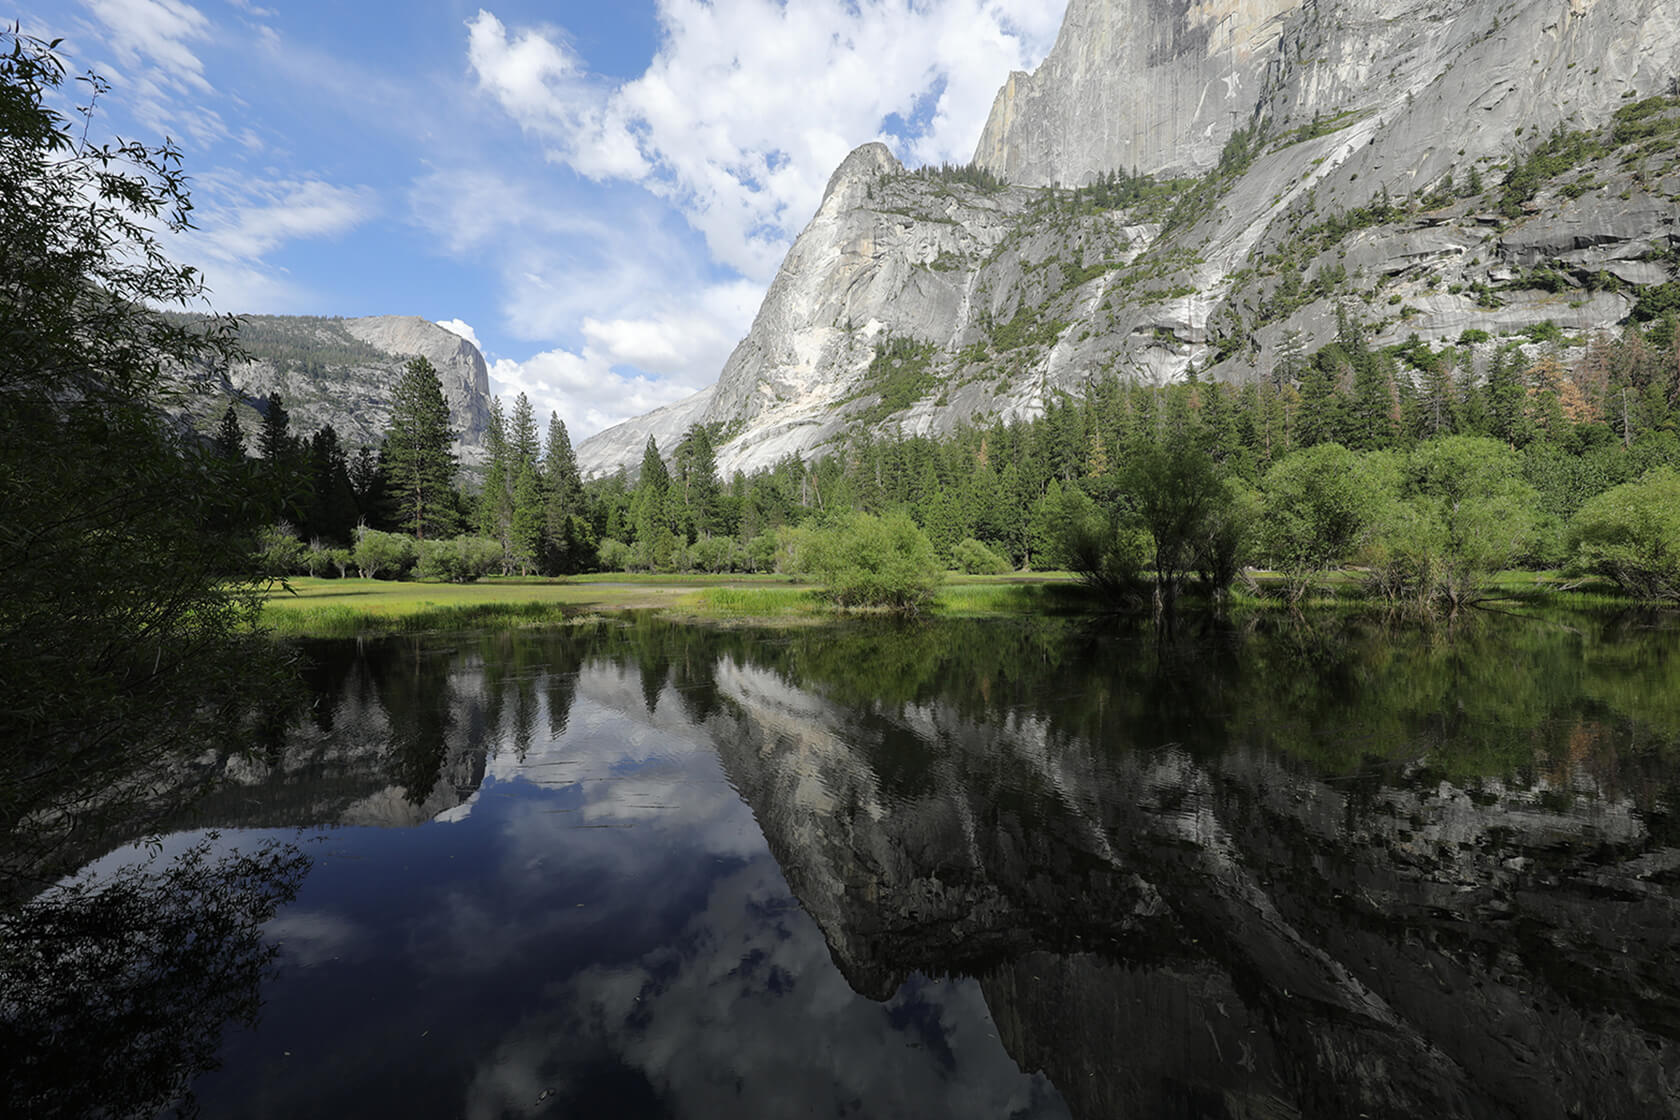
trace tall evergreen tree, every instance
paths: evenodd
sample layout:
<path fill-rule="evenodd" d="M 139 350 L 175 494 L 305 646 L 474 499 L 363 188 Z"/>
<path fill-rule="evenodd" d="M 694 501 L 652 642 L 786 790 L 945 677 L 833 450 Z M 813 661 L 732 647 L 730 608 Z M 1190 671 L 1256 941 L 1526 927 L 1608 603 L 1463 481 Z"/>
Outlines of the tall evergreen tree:
<path fill-rule="evenodd" d="M 348 463 L 349 476 L 358 511 L 358 521 L 374 528 L 382 528 L 386 525 L 385 514 L 387 505 L 385 480 L 378 454 L 371 448 L 365 446 L 358 449 L 356 454 Z"/>
<path fill-rule="evenodd" d="M 216 453 L 224 459 L 235 462 L 241 462 L 245 459 L 246 449 L 245 436 L 236 411 L 236 405 L 230 401 L 222 416 L 213 444 Z"/>
<path fill-rule="evenodd" d="M 307 484 L 298 439 L 291 433 L 288 413 L 279 394 L 271 394 L 264 400 L 262 425 L 258 434 L 258 454 L 261 460 L 261 474 L 278 509 L 288 518 L 301 518 L 307 499 Z"/>
<path fill-rule="evenodd" d="M 645 566 L 656 570 L 666 567 L 672 558 L 676 543 L 670 516 L 671 478 L 654 438 L 650 435 L 644 450 L 639 477 L 631 497 L 629 512 L 638 550 Z"/>
<path fill-rule="evenodd" d="M 541 480 L 544 508 L 545 568 L 559 574 L 569 574 L 583 570 L 592 562 L 595 544 L 581 477 L 566 428 L 556 413 L 551 413 Z"/>
<path fill-rule="evenodd" d="M 360 513 L 349 475 L 347 458 L 333 427 L 327 424 L 310 439 L 308 459 L 309 491 L 302 528 L 305 539 L 320 538 L 339 545 L 349 545 Z"/>
<path fill-rule="evenodd" d="M 551 412 L 544 459 L 544 479 L 547 491 L 560 507 L 570 512 L 581 512 L 583 504 L 583 486 L 575 455 L 566 426 L 556 413 Z"/>
<path fill-rule="evenodd" d="M 676 469 L 674 481 L 682 490 L 681 498 L 687 521 L 698 535 L 711 535 L 719 530 L 721 483 L 717 476 L 715 453 L 709 432 L 703 424 L 689 427 L 673 456 Z"/>
<path fill-rule="evenodd" d="M 453 489 L 456 466 L 448 409 L 437 372 L 428 360 L 421 356 L 408 362 L 394 392 L 391 423 L 382 457 L 394 507 L 395 521 L 418 538 L 446 536 L 456 527 Z"/>
<path fill-rule="evenodd" d="M 272 465 L 277 466 L 288 460 L 294 446 L 293 438 L 290 433 L 289 414 L 283 405 L 281 396 L 276 393 L 268 395 L 264 403 L 263 420 L 258 439 L 258 455 Z"/>
<path fill-rule="evenodd" d="M 513 490 L 517 470 L 510 456 L 505 417 L 500 397 L 491 400 L 485 438 L 487 464 L 478 502 L 475 520 L 479 534 L 500 542 L 503 549 L 504 574 L 511 569 L 513 546 L 512 538 Z"/>
<path fill-rule="evenodd" d="M 510 528 L 511 558 L 513 565 L 521 575 L 530 574 L 538 569 L 542 561 L 545 524 L 545 513 L 537 468 L 534 463 L 528 462 L 519 467 L 515 482 L 513 510 Z"/>
<path fill-rule="evenodd" d="M 525 393 L 521 391 L 516 398 L 512 414 L 508 419 L 507 432 L 510 460 L 513 465 L 515 475 L 525 465 L 538 466 L 540 453 L 539 436 L 531 403 Z"/>

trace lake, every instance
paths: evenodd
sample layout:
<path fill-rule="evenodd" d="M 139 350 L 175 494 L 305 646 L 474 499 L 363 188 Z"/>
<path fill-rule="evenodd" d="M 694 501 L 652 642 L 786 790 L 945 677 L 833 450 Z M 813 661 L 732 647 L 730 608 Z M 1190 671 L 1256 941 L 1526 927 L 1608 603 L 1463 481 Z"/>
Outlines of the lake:
<path fill-rule="evenodd" d="M 953 621 L 768 630 L 684 627 L 645 616 L 552 630 L 309 643 L 302 716 L 275 726 L 249 757 L 216 761 L 233 779 L 157 844 L 109 853 L 85 872 L 94 888 L 42 895 L 27 914 L 45 949 L 0 994 L 14 1105 L 36 1116 L 194 1104 L 204 1116 L 1025 1117 L 1648 1117 L 1680 1114 L 1680 625 L 1652 617 L 1478 615 L 1451 625 L 1406 625 L 1344 615 L 1183 624 L 1172 632 L 1110 620 Z"/>

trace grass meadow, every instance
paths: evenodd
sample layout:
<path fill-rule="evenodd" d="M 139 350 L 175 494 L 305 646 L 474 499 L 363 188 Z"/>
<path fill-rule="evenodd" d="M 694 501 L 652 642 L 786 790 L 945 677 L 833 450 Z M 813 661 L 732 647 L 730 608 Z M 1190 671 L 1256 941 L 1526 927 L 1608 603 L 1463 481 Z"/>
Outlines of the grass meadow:
<path fill-rule="evenodd" d="M 280 636 L 349 637 L 374 634 L 562 625 L 620 611 L 654 610 L 673 618 L 725 624 L 755 622 L 795 625 L 825 621 L 842 615 L 812 585 L 777 575 L 666 575 L 607 573 L 567 578 L 495 577 L 468 584 L 299 577 L 275 588 L 266 603 L 261 623 Z M 985 576 L 950 575 L 937 594 L 930 614 L 936 617 L 998 617 L 1088 611 L 1094 606 L 1070 573 L 1051 572 Z M 1596 608 L 1631 605 L 1607 582 L 1569 580 L 1558 573 L 1508 572 L 1496 577 L 1487 589 L 1490 602 Z M 1300 607 L 1312 609 L 1371 606 L 1356 572 L 1330 573 Z M 1260 572 L 1250 584 L 1233 587 L 1231 606 L 1239 610 L 1282 608 L 1278 579 Z"/>

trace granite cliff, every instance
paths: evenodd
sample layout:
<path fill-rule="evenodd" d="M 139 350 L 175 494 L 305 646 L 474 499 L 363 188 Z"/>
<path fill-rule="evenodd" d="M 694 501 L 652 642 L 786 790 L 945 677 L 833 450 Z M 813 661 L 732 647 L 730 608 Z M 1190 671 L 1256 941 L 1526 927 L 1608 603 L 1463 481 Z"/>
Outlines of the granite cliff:
<path fill-rule="evenodd" d="M 908 173 L 881 143 L 861 146 L 836 171 L 815 217 L 790 250 L 749 332 L 708 391 L 598 435 L 579 447 L 580 464 L 595 474 L 634 463 L 650 433 L 665 447 L 691 423 L 712 423 L 726 436 L 717 456 L 722 471 L 763 467 L 790 453 L 821 456 L 859 427 L 918 434 L 1039 413 L 1047 400 L 1104 376 L 1166 382 L 1196 370 L 1233 381 L 1256 377 L 1332 339 L 1340 316 L 1359 320 L 1377 343 L 1464 341 L 1479 362 L 1505 337 L 1548 322 L 1575 339 L 1625 323 L 1648 288 L 1674 282 L 1680 231 L 1680 171 L 1673 159 L 1680 128 L 1680 10 L 1665 0 L 1072 0 L 1057 45 L 1034 73 L 1011 75 L 999 93 L 968 174 Z"/>
<path fill-rule="evenodd" d="M 225 399 L 249 407 L 242 421 L 253 442 L 268 395 L 279 394 L 294 433 L 307 434 L 331 423 L 345 447 L 378 447 L 389 425 L 392 393 L 409 359 L 425 356 L 438 371 L 456 435 L 456 452 L 468 468 L 481 460 L 490 404 L 487 362 L 472 343 L 426 319 L 412 316 L 377 316 L 351 319 L 296 316 L 243 316 L 240 340 L 249 357 L 222 374 L 211 395 L 200 399 L 198 424 L 209 431 L 219 417 Z"/>

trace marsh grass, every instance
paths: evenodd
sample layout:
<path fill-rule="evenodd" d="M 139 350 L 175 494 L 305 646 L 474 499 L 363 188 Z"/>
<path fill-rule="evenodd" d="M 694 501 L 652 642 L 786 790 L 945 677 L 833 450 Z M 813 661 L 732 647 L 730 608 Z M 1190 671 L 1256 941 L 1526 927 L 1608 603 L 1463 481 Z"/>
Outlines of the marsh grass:
<path fill-rule="evenodd" d="M 269 596 L 260 621 L 279 636 L 351 637 L 363 635 L 567 625 L 621 610 L 651 609 L 696 622 L 808 624 L 862 612 L 845 612 L 827 603 L 813 587 L 778 576 L 665 576 L 611 573 L 560 581 L 530 578 L 491 579 L 465 585 L 349 579 L 295 579 Z M 1063 573 L 1035 573 L 988 577 L 952 575 L 942 586 L 928 612 L 935 617 L 964 618 L 1100 613 L 1101 607 L 1080 583 Z M 1503 572 L 1489 581 L 1481 603 L 1492 607 L 1549 606 L 1586 609 L 1625 608 L 1639 605 L 1602 579 L 1571 579 L 1558 572 Z M 1294 606 L 1297 611 L 1352 613 L 1385 606 L 1367 591 L 1360 572 L 1329 572 L 1319 588 Z M 1241 613 L 1290 611 L 1280 576 L 1260 571 L 1234 587 L 1223 607 Z"/>
<path fill-rule="evenodd" d="M 703 589 L 681 601 L 675 609 L 679 611 L 690 611 L 698 616 L 737 619 L 781 618 L 788 617 L 813 618 L 831 616 L 835 611 L 810 588 L 795 586 L 777 587 L 719 587 Z"/>
<path fill-rule="evenodd" d="M 366 610 L 340 605 L 309 606 L 265 612 L 263 622 L 280 636 L 353 637 L 374 634 L 437 632 L 480 629 L 515 629 L 527 627 L 557 625 L 595 615 L 588 606 L 551 602 L 520 603 L 515 602 L 451 604 L 424 603 L 407 610 Z"/>
<path fill-rule="evenodd" d="M 1080 612 L 1089 609 L 1089 595 L 1082 586 L 1069 582 L 988 582 L 952 582 L 941 588 L 935 599 L 935 613 L 941 616 L 966 617 Z"/>

